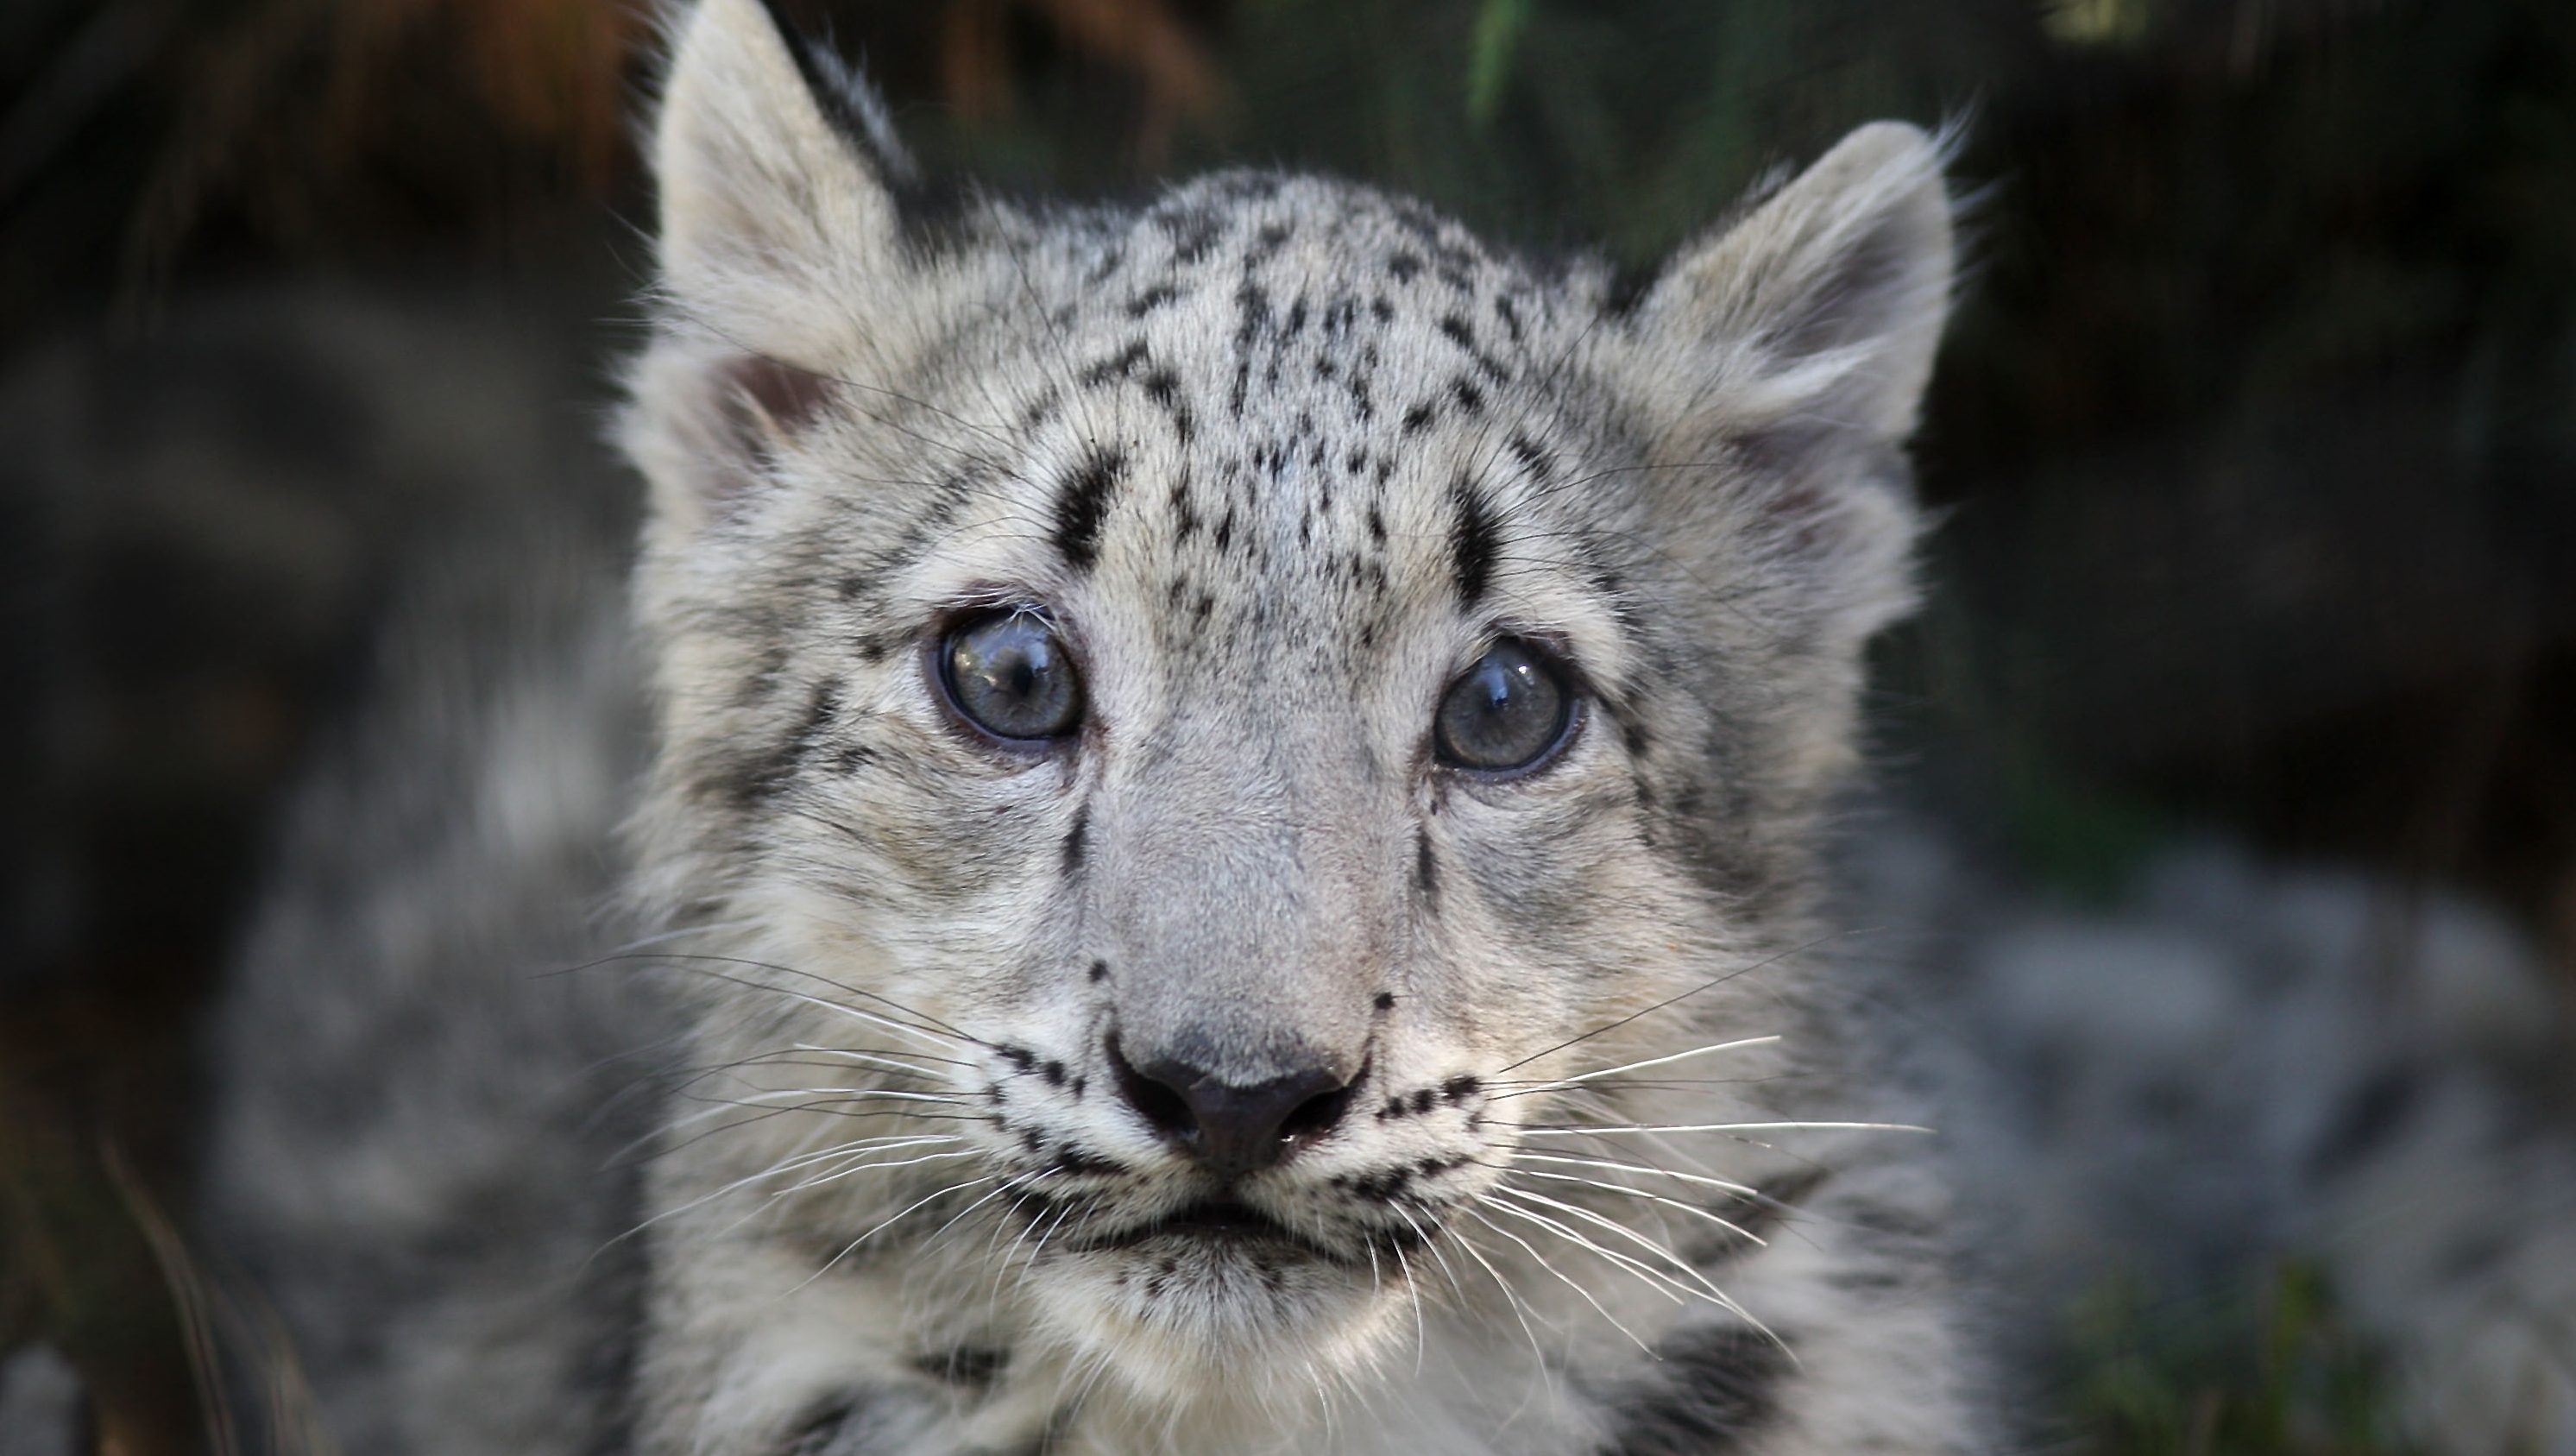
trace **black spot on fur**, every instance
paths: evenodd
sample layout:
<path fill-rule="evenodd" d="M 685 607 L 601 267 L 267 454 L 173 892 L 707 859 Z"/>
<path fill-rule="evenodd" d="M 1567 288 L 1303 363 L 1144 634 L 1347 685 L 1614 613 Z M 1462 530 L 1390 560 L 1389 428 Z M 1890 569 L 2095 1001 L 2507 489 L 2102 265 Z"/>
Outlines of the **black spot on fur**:
<path fill-rule="evenodd" d="M 1452 536 L 1453 567 L 1461 604 L 1471 606 L 1485 595 L 1499 549 L 1498 533 L 1492 511 L 1476 482 L 1463 474 L 1453 483 L 1452 502 L 1455 513 Z"/>
<path fill-rule="evenodd" d="M 1554 463 L 1552 457 L 1524 434 L 1515 431 L 1507 440 L 1507 447 L 1531 478 L 1543 484 L 1554 476 Z"/>
<path fill-rule="evenodd" d="M 1604 697 L 1603 704 L 1619 727 L 1622 743 L 1632 758 L 1641 759 L 1651 753 L 1652 737 L 1637 709 L 1635 702 L 1622 697 L 1616 698 Z"/>
<path fill-rule="evenodd" d="M 1427 829 L 1417 831 L 1417 853 L 1415 871 L 1416 889 L 1427 898 L 1436 898 L 1439 881 L 1438 864 Z"/>
<path fill-rule="evenodd" d="M 837 1395 L 818 1405 L 792 1428 L 783 1446 L 778 1448 L 784 1456 L 819 1456 L 834 1444 L 834 1437 L 857 1417 L 863 1402 L 859 1396 Z"/>
<path fill-rule="evenodd" d="M 1247 347 L 1274 328 L 1272 309 L 1267 291 L 1247 277 L 1239 284 L 1236 294 L 1238 321 L 1235 339 L 1238 347 Z"/>
<path fill-rule="evenodd" d="M 1470 357 L 1480 371 L 1497 384 L 1509 379 L 1509 371 L 1482 348 L 1469 321 L 1461 314 L 1453 312 L 1444 316 L 1439 324 L 1440 331 Z"/>
<path fill-rule="evenodd" d="M 1149 398 L 1165 409 L 1170 416 L 1176 433 L 1183 444 L 1190 443 L 1194 435 L 1194 420 L 1189 405 L 1180 398 L 1180 382 L 1177 375 L 1169 368 L 1157 368 L 1146 375 L 1141 383 Z"/>
<path fill-rule="evenodd" d="M 1748 1327 L 1723 1326 L 1680 1330 L 1666 1337 L 1655 1350 L 1660 1362 L 1648 1374 L 1604 1404 L 1618 1414 L 1619 1424 L 1603 1456 L 1721 1456 L 1743 1449 L 1775 1419 L 1780 1407 L 1780 1387 L 1795 1369 L 1778 1342 Z"/>
<path fill-rule="evenodd" d="M 840 686 L 828 681 L 813 688 L 804 712 L 789 732 L 747 763 L 733 786 L 736 802 L 748 806 L 768 801 L 789 787 L 805 760 L 831 729 L 840 707 Z"/>
<path fill-rule="evenodd" d="M 1452 393 L 1464 413 L 1472 417 L 1481 414 L 1484 402 L 1482 392 L 1471 382 L 1463 377 L 1452 380 Z"/>
<path fill-rule="evenodd" d="M 1633 316 L 1656 279 L 1651 271 L 1629 266 L 1620 270 L 1611 280 L 1602 297 L 1601 305 L 1603 313 L 1611 319 L 1625 321 Z"/>
<path fill-rule="evenodd" d="M 1086 369 L 1083 378 L 1084 384 L 1096 387 L 1112 380 L 1128 377 L 1148 356 L 1148 345 L 1140 338 L 1129 342 L 1116 354 L 1098 360 Z"/>
<path fill-rule="evenodd" d="M 1477 1078 L 1466 1074 L 1453 1078 L 1443 1084 L 1440 1090 L 1443 1099 L 1454 1105 L 1481 1090 L 1481 1084 Z"/>
<path fill-rule="evenodd" d="M 1424 265 L 1420 256 L 1408 250 L 1400 250 L 1388 256 L 1387 265 L 1390 272 L 1399 282 L 1409 283 L 1420 273 Z"/>
<path fill-rule="evenodd" d="M 1436 405 L 1426 400 L 1413 405 L 1402 418 L 1401 427 L 1406 434 L 1417 433 L 1426 428 L 1437 416 Z"/>
<path fill-rule="evenodd" d="M 1390 992 L 1381 992 L 1374 999 L 1373 1006 L 1380 1011 L 1392 1010 L 1396 1004 L 1396 996 Z"/>
<path fill-rule="evenodd" d="M 1087 857 L 1088 803 L 1078 809 L 1073 823 L 1063 842 L 1061 856 L 1062 870 L 1068 876 L 1077 875 L 1082 869 Z"/>
<path fill-rule="evenodd" d="M 1205 258 L 1222 233 L 1222 222 L 1216 215 L 1205 209 L 1192 208 L 1158 214 L 1155 220 L 1173 240 L 1174 261 L 1183 265 L 1196 264 Z"/>
<path fill-rule="evenodd" d="M 1107 961 L 1095 959 L 1092 963 L 1086 976 L 1093 984 L 1107 981 L 1110 976 L 1110 969 Z"/>
<path fill-rule="evenodd" d="M 1153 285 L 1131 298 L 1125 307 L 1130 318 L 1140 318 L 1178 297 L 1178 288 L 1167 282 Z"/>
<path fill-rule="evenodd" d="M 1078 571 L 1088 571 L 1096 561 L 1099 534 L 1127 465 L 1122 451 L 1096 449 L 1086 454 L 1065 476 L 1059 492 L 1055 514 L 1055 545 L 1067 561 Z"/>
<path fill-rule="evenodd" d="M 1010 1353 L 1006 1350 L 975 1346 L 966 1346 L 949 1351 L 924 1354 L 914 1361 L 914 1369 L 935 1379 L 980 1390 L 991 1385 L 1009 1363 Z"/>
<path fill-rule="evenodd" d="M 1072 1176 L 1112 1176 L 1126 1172 L 1124 1166 L 1113 1160 L 1077 1147 L 1068 1146 L 1059 1150 L 1050 1164 L 1051 1171 Z M 1082 1083 L 1076 1082 L 1077 1091 Z"/>

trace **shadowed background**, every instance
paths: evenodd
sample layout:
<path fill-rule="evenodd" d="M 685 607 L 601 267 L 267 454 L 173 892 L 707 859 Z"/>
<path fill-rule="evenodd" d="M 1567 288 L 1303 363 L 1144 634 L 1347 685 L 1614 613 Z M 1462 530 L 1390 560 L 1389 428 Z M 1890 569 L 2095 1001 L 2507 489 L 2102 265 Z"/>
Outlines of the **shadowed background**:
<path fill-rule="evenodd" d="M 2490 899 L 2576 965 L 2576 9 L 2554 0 L 1608 0 L 815 0 L 787 5 L 864 62 L 927 157 L 1010 189 L 1126 192 L 1216 162 L 1318 167 L 1413 192 L 1534 251 L 1594 244 L 1643 267 L 1759 176 L 1874 116 L 1962 121 L 1971 264 L 1920 445 L 1935 602 L 1884 651 L 1877 740 L 1913 793 L 2072 898 L 2104 897 L 2156 846 L 2213 827 L 2275 854 L 2332 859 Z M 45 1337 L 87 1377 L 108 1450 L 187 1451 L 204 1420 L 187 1362 L 189 1272 L 155 1227 L 186 1196 L 193 1022 L 255 882 L 273 798 L 340 693 L 388 580 L 425 540 L 466 537 L 520 491 L 625 489 L 596 441 L 651 212 L 629 120 L 648 88 L 654 29 L 631 0 L 16 0 L 0 9 L 0 770 L 0 1349 Z M 2352 1449 L 2295 1422 L 2263 1427 L 2271 1366 L 2222 1346 L 2207 1363 L 2160 1366 L 2092 1413 L 2101 1450 L 2154 1447 L 2136 1403 L 2220 1404 L 2237 1448 Z M 2245 1340 L 2304 1340 L 2331 1321 L 2286 1283 Z M 2310 1397 L 2347 1399 L 2336 1353 Z"/>

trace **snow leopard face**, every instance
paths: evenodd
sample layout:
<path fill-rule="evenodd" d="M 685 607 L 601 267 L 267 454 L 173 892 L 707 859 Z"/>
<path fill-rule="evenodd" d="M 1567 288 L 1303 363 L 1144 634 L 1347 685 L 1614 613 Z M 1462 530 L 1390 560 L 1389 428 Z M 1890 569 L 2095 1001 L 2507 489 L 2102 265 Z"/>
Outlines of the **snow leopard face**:
<path fill-rule="evenodd" d="M 739 1327 L 746 1352 L 791 1323 L 805 1353 L 663 1372 L 792 1426 L 812 1392 L 815 1336 L 882 1383 L 965 1350 L 1051 1358 L 1173 1404 L 1276 1372 L 1349 1371 L 1417 1334 L 1421 1301 L 1533 1276 L 1556 1235 L 1592 1216 L 1558 1136 L 1572 1124 L 1759 1122 L 1768 1078 L 1805 1065 L 1759 1037 L 1791 1029 L 1812 819 L 1847 760 L 1858 647 L 1905 604 L 1909 519 L 1902 456 L 1949 282 L 1948 217 L 1930 144 L 1907 127 L 1873 127 L 1638 288 L 1589 263 L 1543 266 L 1493 250 L 1425 207 L 1336 182 L 1254 172 L 1204 178 L 1131 210 L 1028 210 L 985 198 L 930 204 L 865 94 L 746 0 L 709 0 L 683 32 L 661 122 L 663 312 L 635 378 L 626 438 L 656 494 L 638 600 L 655 656 L 663 744 L 637 835 L 647 899 L 688 908 L 667 948 L 695 1011 L 697 1073 L 675 1100 L 658 1320 Z M 1660 1081 L 1584 1075 L 1739 1041 Z M 1512 1168 L 1567 1176 L 1498 1193 Z"/>

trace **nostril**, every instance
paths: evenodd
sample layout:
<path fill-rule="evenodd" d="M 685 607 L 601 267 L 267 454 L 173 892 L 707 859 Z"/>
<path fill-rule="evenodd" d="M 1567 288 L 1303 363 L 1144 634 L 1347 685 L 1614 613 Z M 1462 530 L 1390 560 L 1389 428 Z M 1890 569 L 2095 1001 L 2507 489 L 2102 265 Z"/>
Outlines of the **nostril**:
<path fill-rule="evenodd" d="M 1188 1102 L 1179 1090 L 1144 1076 L 1123 1056 L 1117 1036 L 1112 1032 L 1104 1048 L 1120 1094 L 1154 1131 L 1173 1139 L 1188 1139 L 1197 1132 L 1197 1122 Z"/>
<path fill-rule="evenodd" d="M 1280 1124 L 1278 1135 L 1283 1141 L 1298 1142 L 1321 1136 L 1337 1125 L 1352 1100 L 1357 1083 L 1356 1077 L 1350 1084 L 1313 1096 L 1295 1107 Z"/>

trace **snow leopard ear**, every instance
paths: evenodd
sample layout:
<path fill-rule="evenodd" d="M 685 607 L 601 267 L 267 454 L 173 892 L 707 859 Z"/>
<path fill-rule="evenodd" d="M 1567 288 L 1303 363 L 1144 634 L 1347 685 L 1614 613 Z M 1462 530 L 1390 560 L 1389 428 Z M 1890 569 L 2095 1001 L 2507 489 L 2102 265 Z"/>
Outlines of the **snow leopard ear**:
<path fill-rule="evenodd" d="M 1942 182 L 1943 145 L 1914 126 L 1883 121 L 1857 129 L 1812 167 L 1682 250 L 1636 302 L 1629 391 L 1648 427 L 1650 452 L 1673 470 L 1650 472 L 1676 490 L 1704 490 L 1710 460 L 1733 465 L 1723 499 L 1672 503 L 1700 516 L 1718 510 L 1730 525 L 1760 528 L 1793 550 L 1845 569 L 1841 584 L 1878 603 L 1854 624 L 1865 631 L 1903 610 L 1914 516 L 1902 445 L 1913 429 L 1946 315 L 1954 270 L 1952 210 Z"/>
<path fill-rule="evenodd" d="M 792 30 L 770 0 L 706 0 L 676 19 L 668 77 L 650 145 L 660 193 L 656 345 L 638 365 L 627 443 L 656 484 L 659 508 L 692 521 L 757 477 L 757 456 L 803 425 L 833 397 L 836 379 L 892 373 L 882 341 L 910 336 L 887 317 L 899 309 L 907 258 L 898 192 L 914 181 L 913 165 L 888 126 L 881 101 L 835 55 Z"/>
<path fill-rule="evenodd" d="M 914 166 L 892 132 L 880 100 L 835 54 L 789 27 L 771 0 L 704 0 L 681 21 L 651 147 L 660 193 L 660 261 L 666 281 L 683 305 L 718 309 L 744 302 L 762 285 L 796 287 L 809 314 L 818 295 L 801 288 L 824 281 L 866 285 L 901 260 L 898 189 L 912 184 Z M 786 310 L 750 321 L 794 332 L 797 312 Z"/>

